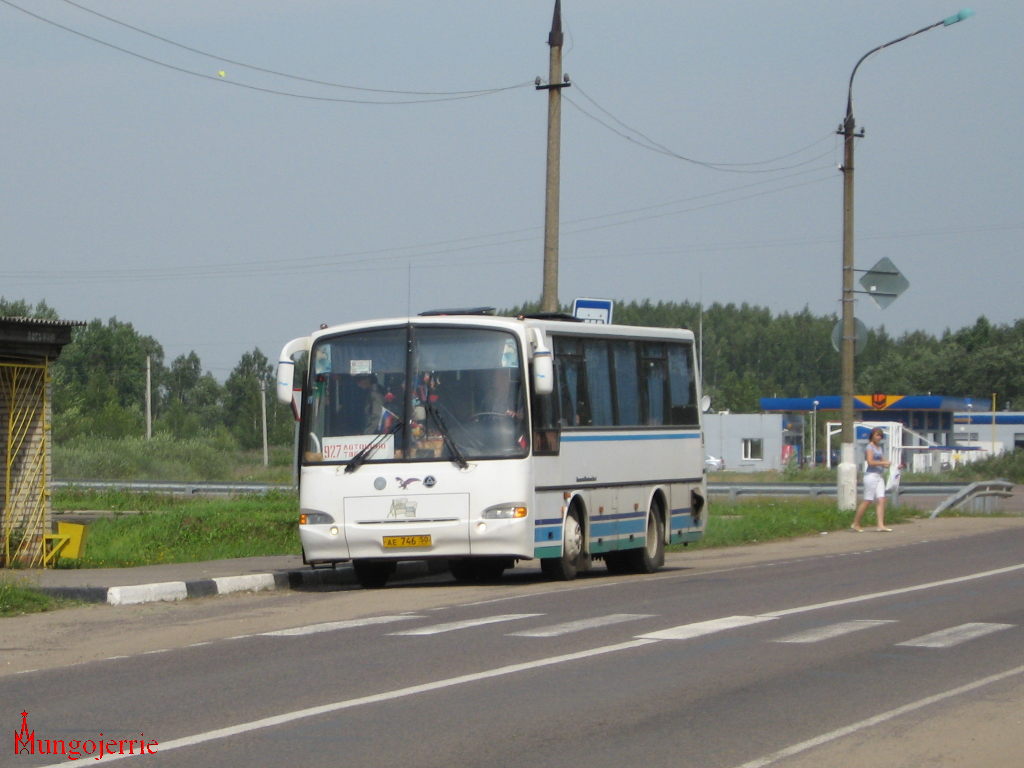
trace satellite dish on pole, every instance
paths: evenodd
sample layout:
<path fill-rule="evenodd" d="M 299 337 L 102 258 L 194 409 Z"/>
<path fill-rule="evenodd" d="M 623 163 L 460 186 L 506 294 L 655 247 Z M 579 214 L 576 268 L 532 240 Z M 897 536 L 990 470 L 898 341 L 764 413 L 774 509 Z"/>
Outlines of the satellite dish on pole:
<path fill-rule="evenodd" d="M 867 341 L 867 328 L 860 320 L 855 318 L 854 320 L 855 328 L 854 353 L 856 355 L 863 351 Z M 831 339 L 832 346 L 837 352 L 841 350 L 842 334 L 842 321 L 840 320 L 834 327 L 832 332 Z"/>
<path fill-rule="evenodd" d="M 909 287 L 910 283 L 898 269 L 892 261 L 887 258 L 882 258 L 867 272 L 863 275 L 859 282 L 880 308 L 884 309 L 894 301 Z"/>

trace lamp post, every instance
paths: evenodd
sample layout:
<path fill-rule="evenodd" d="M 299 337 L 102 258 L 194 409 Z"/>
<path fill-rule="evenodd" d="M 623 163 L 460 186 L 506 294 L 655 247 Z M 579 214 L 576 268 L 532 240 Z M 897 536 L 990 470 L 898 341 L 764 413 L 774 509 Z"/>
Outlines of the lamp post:
<path fill-rule="evenodd" d="M 817 432 L 817 428 L 816 424 L 817 420 L 817 410 L 820 404 L 818 400 L 813 400 L 812 421 L 812 428 L 811 443 L 812 449 L 811 462 L 811 466 L 816 468 L 816 454 Z"/>
<path fill-rule="evenodd" d="M 837 477 L 837 497 L 839 510 L 852 510 L 856 505 L 856 470 L 854 444 L 854 362 L 855 346 L 853 230 L 854 212 L 854 137 L 863 136 L 863 131 L 857 134 L 852 104 L 852 85 L 858 68 L 869 56 L 883 49 L 935 28 L 952 25 L 973 15 L 973 11 L 965 8 L 958 13 L 870 50 L 859 59 L 851 72 L 848 88 L 848 97 L 845 117 L 837 132 L 844 137 L 843 186 L 843 216 L 841 346 L 841 454 Z"/>

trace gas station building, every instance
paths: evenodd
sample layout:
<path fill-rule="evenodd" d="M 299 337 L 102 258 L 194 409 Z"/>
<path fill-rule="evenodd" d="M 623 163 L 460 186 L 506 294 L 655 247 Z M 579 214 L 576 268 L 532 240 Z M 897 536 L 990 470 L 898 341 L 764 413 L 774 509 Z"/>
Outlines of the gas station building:
<path fill-rule="evenodd" d="M 938 472 L 948 467 L 1024 447 L 1024 412 L 991 412 L 991 403 L 983 400 L 939 395 L 900 395 L 875 394 L 854 396 L 856 442 L 860 461 L 871 428 L 879 424 L 898 437 L 908 472 Z M 761 414 L 706 414 L 705 419 L 705 442 L 708 455 L 724 461 L 726 469 L 745 471 L 780 470 L 793 462 L 831 466 L 838 462 L 841 398 L 838 394 L 809 397 L 781 398 L 761 398 Z"/>

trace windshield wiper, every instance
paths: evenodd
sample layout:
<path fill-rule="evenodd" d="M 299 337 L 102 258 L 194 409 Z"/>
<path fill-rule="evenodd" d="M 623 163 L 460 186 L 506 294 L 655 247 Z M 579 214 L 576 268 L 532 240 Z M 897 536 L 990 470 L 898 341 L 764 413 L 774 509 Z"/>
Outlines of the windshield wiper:
<path fill-rule="evenodd" d="M 372 453 L 382 446 L 387 437 L 396 434 L 404 425 L 404 421 L 398 420 L 388 429 L 379 433 L 351 459 L 345 469 L 346 474 L 356 471 L 369 457 Z"/>
<path fill-rule="evenodd" d="M 452 459 L 460 469 L 466 469 L 468 466 L 468 462 L 451 437 L 447 427 L 435 405 L 428 401 L 424 403 L 426 412 L 436 423 L 441 434 L 442 439 L 450 454 Z"/>

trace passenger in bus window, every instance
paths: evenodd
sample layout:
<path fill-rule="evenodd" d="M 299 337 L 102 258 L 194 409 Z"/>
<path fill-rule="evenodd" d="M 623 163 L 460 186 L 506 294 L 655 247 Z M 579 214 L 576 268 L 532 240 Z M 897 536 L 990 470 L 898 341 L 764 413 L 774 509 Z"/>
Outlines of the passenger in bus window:
<path fill-rule="evenodd" d="M 355 377 L 356 385 L 363 395 L 364 400 L 361 407 L 364 415 L 363 424 L 363 434 L 376 434 L 379 430 L 384 404 L 384 393 L 373 374 L 360 374 Z"/>

